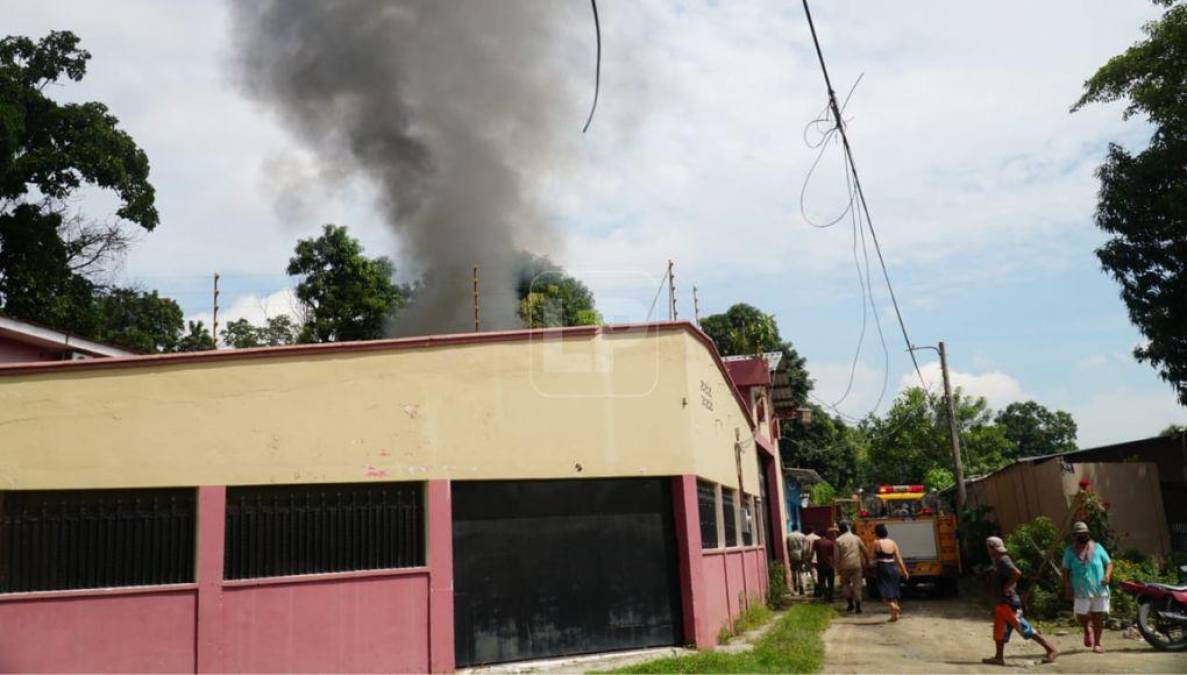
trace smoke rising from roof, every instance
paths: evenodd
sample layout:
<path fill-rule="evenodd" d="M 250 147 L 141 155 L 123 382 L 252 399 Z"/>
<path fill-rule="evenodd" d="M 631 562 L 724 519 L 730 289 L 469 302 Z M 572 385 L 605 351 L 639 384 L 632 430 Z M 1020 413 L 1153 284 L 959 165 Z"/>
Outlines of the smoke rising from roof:
<path fill-rule="evenodd" d="M 471 265 L 481 265 L 483 330 L 517 326 L 515 285 L 524 250 L 555 246 L 557 238 L 531 192 L 533 179 L 555 168 L 565 154 L 561 137 L 578 137 L 587 92 L 573 92 L 557 67 L 557 47 L 566 25 L 590 22 L 571 4 L 555 2 L 460 2 L 400 0 L 271 0 L 231 3 L 236 49 L 236 69 L 248 94 L 278 114 L 285 126 L 316 154 L 325 175 L 362 176 L 378 185 L 384 219 L 401 237 L 403 265 L 420 274 L 423 286 L 394 327 L 400 335 L 473 330 Z"/>

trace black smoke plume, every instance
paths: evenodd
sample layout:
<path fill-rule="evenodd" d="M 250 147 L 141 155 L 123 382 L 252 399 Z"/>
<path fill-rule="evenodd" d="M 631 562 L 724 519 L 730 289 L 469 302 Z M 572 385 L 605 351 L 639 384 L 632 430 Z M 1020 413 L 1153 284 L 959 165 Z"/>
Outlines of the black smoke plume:
<path fill-rule="evenodd" d="M 576 2 L 488 0 L 255 0 L 230 3 L 234 32 L 236 70 L 247 93 L 280 116 L 285 126 L 315 153 L 325 175 L 362 176 L 379 187 L 381 213 L 400 238 L 402 263 L 421 276 L 421 290 L 394 327 L 400 335 L 472 330 L 471 265 L 481 266 L 483 330 L 517 326 L 515 287 L 522 250 L 550 249 L 558 242 L 534 195 L 541 177 L 558 166 L 568 136 L 578 137 L 588 94 L 561 75 L 564 34 L 577 25 L 588 33 L 588 8 Z"/>

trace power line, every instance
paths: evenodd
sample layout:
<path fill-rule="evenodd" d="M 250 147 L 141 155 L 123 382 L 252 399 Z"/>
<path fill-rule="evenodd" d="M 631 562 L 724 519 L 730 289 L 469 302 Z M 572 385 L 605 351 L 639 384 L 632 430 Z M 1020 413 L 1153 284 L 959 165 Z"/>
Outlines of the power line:
<path fill-rule="evenodd" d="M 644 322 L 650 321 L 659 297 L 668 281 L 668 270 L 665 270 L 665 272 L 658 287 Z"/>
<path fill-rule="evenodd" d="M 883 255 L 877 237 L 846 132 L 844 123 L 823 55 L 811 15 L 807 0 L 802 0 L 803 5 L 818 58 L 826 85 L 829 101 L 829 105 L 832 110 L 848 166 L 848 171 L 852 174 L 857 195 L 876 252 L 903 337 L 908 349 L 912 346 L 890 279 Z M 914 368 L 921 383 L 926 390 L 926 385 L 914 353 L 909 352 Z"/>
<path fill-rule="evenodd" d="M 596 44 L 595 87 L 592 105 L 586 122 L 581 133 L 586 133 L 593 119 L 597 104 L 600 90 L 601 39 L 600 32 L 600 25 L 597 7 L 596 0 L 591 0 L 591 3 L 595 28 Z"/>

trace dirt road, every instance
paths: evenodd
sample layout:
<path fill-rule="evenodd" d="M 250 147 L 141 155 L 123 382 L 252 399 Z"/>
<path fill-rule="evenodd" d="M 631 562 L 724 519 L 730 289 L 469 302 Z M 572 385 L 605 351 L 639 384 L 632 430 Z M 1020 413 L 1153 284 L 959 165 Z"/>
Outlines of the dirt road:
<path fill-rule="evenodd" d="M 992 623 L 989 609 L 973 599 L 906 600 L 902 621 L 887 624 L 888 613 L 879 603 L 866 603 L 864 615 L 847 615 L 836 618 L 824 634 L 826 656 L 823 670 L 827 673 L 997 673 L 1023 669 L 1046 673 L 1187 673 L 1187 654 L 1157 652 L 1144 642 L 1124 638 L 1120 631 L 1106 631 L 1104 642 L 1106 653 L 1097 655 L 1084 648 L 1078 630 L 1068 629 L 1068 635 L 1052 637 L 1062 654 L 1054 664 L 1039 664 L 1044 652 L 1037 644 L 1014 637 L 1005 649 L 1008 668 L 982 665 L 981 658 L 993 655 Z"/>

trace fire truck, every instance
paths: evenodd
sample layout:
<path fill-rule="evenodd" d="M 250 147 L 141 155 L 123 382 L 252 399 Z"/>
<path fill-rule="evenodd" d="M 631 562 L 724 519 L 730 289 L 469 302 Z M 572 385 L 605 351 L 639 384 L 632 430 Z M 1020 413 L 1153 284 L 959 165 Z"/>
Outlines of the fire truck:
<path fill-rule="evenodd" d="M 862 495 L 859 516 L 854 522 L 854 530 L 872 553 L 875 538 L 874 529 L 880 523 L 886 526 L 890 538 L 897 543 L 910 575 L 908 586 L 929 584 L 937 594 L 952 595 L 957 592 L 957 581 L 961 573 L 960 552 L 956 534 L 956 516 L 946 511 L 936 491 L 927 491 L 924 485 L 880 485 L 874 492 Z M 876 599 L 877 589 L 876 583 L 867 583 L 868 590 Z"/>

